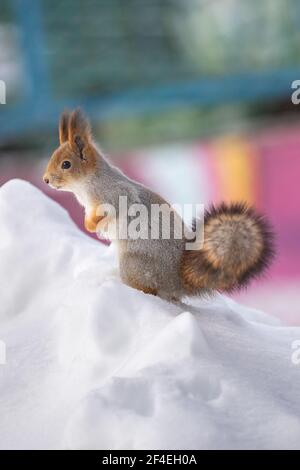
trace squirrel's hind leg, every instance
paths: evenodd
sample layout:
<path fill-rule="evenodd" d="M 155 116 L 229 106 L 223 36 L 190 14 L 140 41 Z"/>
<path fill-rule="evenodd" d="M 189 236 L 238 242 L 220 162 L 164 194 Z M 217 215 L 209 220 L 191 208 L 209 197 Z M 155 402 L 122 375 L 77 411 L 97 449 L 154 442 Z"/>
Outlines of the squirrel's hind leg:
<path fill-rule="evenodd" d="M 160 262 L 144 255 L 134 253 L 126 252 L 120 257 L 120 276 L 123 282 L 127 285 L 148 294 L 160 297 L 162 299 L 172 303 L 179 303 L 182 294 L 167 282 L 162 282 L 160 270 Z"/>
<path fill-rule="evenodd" d="M 145 293 L 146 294 L 150 294 L 156 296 L 158 295 L 157 289 L 156 289 L 149 287 L 142 286 L 136 283 L 134 283 L 130 286 Z"/>
<path fill-rule="evenodd" d="M 122 281 L 127 285 L 137 290 L 139 290 L 145 293 L 146 294 L 150 294 L 156 296 L 158 295 L 158 293 L 157 289 L 150 287 L 144 286 L 140 283 L 135 280 L 131 279 L 130 279 L 127 277 L 123 278 L 125 277 L 121 276 Z"/>
<path fill-rule="evenodd" d="M 133 288 L 141 291 L 146 294 L 150 294 L 156 296 L 158 295 L 158 290 L 151 280 L 145 279 L 143 270 L 138 268 L 140 260 L 139 257 L 131 253 L 126 253 L 121 257 L 120 262 L 120 276 L 123 282 L 127 285 Z"/>

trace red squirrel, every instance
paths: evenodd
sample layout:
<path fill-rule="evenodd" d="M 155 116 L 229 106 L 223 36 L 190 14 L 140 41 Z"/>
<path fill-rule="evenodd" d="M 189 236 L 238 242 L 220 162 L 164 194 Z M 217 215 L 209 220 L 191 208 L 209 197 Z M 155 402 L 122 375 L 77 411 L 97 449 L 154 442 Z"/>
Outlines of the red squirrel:
<path fill-rule="evenodd" d="M 160 196 L 143 185 L 130 179 L 108 161 L 94 143 L 89 122 L 79 108 L 72 112 L 63 112 L 59 124 L 59 146 L 52 155 L 44 175 L 44 181 L 55 189 L 73 192 L 79 202 L 85 209 L 85 226 L 88 231 L 93 232 L 115 228 L 130 223 L 131 217 L 121 215 L 119 204 L 121 197 L 126 197 L 128 206 L 141 205 L 149 211 L 156 205 L 165 205 L 173 216 L 169 238 L 165 238 L 160 227 L 160 216 L 146 221 L 143 228 L 155 229 L 158 234 L 156 238 L 130 236 L 124 237 L 116 236 L 115 241 L 118 249 L 120 276 L 124 283 L 145 293 L 156 295 L 171 301 L 178 301 L 185 296 L 194 296 L 217 291 L 228 292 L 239 288 L 258 275 L 269 265 L 273 255 L 273 235 L 267 220 L 252 208 L 243 203 L 221 204 L 206 211 L 202 226 L 203 238 L 199 243 L 195 237 L 195 230 L 186 226 L 179 214 Z M 174 236 L 174 224 L 184 229 L 184 235 L 180 238 Z M 190 240 L 195 240 L 193 249 L 188 248 Z M 102 207 L 107 209 L 103 215 Z"/>

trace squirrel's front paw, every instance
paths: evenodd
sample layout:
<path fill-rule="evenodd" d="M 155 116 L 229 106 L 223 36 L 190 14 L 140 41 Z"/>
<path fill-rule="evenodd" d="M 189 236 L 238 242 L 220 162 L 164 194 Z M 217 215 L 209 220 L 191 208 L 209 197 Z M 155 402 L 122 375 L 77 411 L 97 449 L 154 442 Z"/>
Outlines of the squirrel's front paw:
<path fill-rule="evenodd" d="M 86 217 L 85 217 L 84 221 L 84 225 L 86 230 L 92 233 L 95 233 L 97 229 L 97 222 L 93 219 Z"/>

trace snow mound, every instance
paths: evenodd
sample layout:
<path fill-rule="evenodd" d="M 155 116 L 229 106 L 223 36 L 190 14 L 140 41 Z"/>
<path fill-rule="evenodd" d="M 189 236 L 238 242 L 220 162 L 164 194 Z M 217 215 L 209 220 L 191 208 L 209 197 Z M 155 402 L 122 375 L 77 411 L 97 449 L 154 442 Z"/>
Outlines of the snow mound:
<path fill-rule="evenodd" d="M 6 364 L 0 364 L 0 448 L 139 449 L 181 449 L 300 448 L 300 367 L 292 359 L 294 341 L 300 339 L 300 328 L 282 327 L 274 318 L 242 306 L 219 294 L 214 300 L 195 300 L 176 306 L 123 285 L 118 278 L 114 251 L 87 237 L 77 229 L 63 209 L 25 181 L 13 180 L 0 188 L 0 283 L 1 287 L 0 340 L 6 344 Z"/>

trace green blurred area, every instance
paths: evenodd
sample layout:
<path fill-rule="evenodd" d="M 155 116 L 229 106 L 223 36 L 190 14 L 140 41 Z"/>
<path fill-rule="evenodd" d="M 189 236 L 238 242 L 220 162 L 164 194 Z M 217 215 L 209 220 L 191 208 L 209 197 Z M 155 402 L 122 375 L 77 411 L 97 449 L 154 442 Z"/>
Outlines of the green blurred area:
<path fill-rule="evenodd" d="M 212 76 L 227 77 L 235 74 L 255 72 L 300 66 L 300 1 L 294 0 L 126 0 L 39 0 L 38 5 L 41 21 L 42 43 L 35 46 L 40 47 L 47 80 L 43 85 L 51 94 L 51 99 L 59 102 L 67 99 L 76 100 L 87 97 L 91 100 L 100 96 L 106 99 L 136 89 L 146 90 L 155 86 L 164 86 Z M 268 119 L 281 113 L 288 116 L 294 111 L 284 100 L 275 102 L 220 104 L 212 106 L 185 104 L 151 113 L 130 114 L 104 119 L 97 128 L 101 139 L 109 149 L 132 148 L 138 146 L 176 140 L 186 140 L 221 131 L 225 128 L 260 118 Z M 28 87 L 21 30 L 23 20 L 18 12 L 20 1 L 26 6 L 27 0 L 1 0 L 0 35 L 1 44 L 0 61 L 1 73 L 8 82 L 8 101 L 14 103 L 21 101 Z M 40 144 L 41 132 L 30 134 L 30 142 Z M 27 142 L 28 137 L 25 132 L 17 141 Z M 49 124 L 49 129 L 44 129 L 45 135 L 53 130 Z"/>
<path fill-rule="evenodd" d="M 88 0 L 84 2 L 77 0 L 41 0 L 47 48 L 45 52 L 56 95 L 90 93 L 100 93 L 107 94 L 132 87 L 151 85 L 155 82 L 160 84 L 214 74 L 226 75 L 236 72 L 285 67 L 290 65 L 300 64 L 300 31 L 298 26 L 300 18 L 300 8 L 298 0 L 126 0 Z"/>

